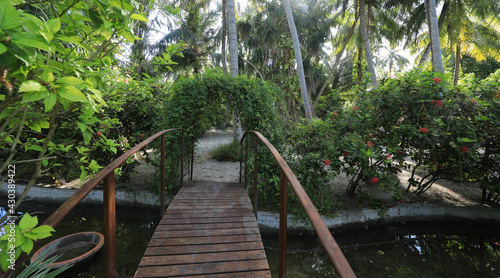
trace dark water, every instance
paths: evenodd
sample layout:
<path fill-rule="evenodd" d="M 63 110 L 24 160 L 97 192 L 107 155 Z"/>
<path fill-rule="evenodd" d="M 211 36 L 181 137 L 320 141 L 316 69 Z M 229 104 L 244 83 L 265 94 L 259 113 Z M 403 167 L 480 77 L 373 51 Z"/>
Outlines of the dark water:
<path fill-rule="evenodd" d="M 367 277 L 416 277 L 420 278 L 431 277 L 441 278 L 468 277 L 489 277 L 500 278 L 500 226 L 483 225 L 476 223 L 400 223 L 380 226 L 375 228 L 338 232 L 334 232 L 334 236 L 358 278 Z M 117 209 L 117 251 L 118 277 L 132 277 L 152 236 L 159 220 L 158 210 L 140 209 L 127 210 Z M 322 251 L 318 240 L 310 233 L 305 232 L 288 235 L 287 277 L 336 277 L 335 271 L 327 255 Z M 57 227 L 53 237 L 45 240 L 43 244 L 72 233 L 90 231 L 104 232 L 102 209 L 80 207 Z M 91 260 L 72 268 L 64 277 L 104 277 L 104 248 Z M 278 237 L 274 235 L 262 235 L 273 277 L 278 277 Z M 45 206 L 27 208 L 27 212 L 42 211 Z M 41 214 L 38 218 L 44 218 L 49 214 Z"/>
<path fill-rule="evenodd" d="M 500 277 L 500 226 L 493 226 L 474 223 L 400 223 L 362 230 L 338 232 L 334 236 L 351 266 L 358 277 L 385 277 L 413 277 L 417 278 L 432 277 L 441 278 L 468 277 Z M 308 233 L 288 235 L 287 277 L 336 277 L 335 270 L 327 255 L 321 251 L 321 245 L 315 237 Z M 278 269 L 278 242 L 276 236 L 263 236 L 269 263 L 274 277 Z"/>

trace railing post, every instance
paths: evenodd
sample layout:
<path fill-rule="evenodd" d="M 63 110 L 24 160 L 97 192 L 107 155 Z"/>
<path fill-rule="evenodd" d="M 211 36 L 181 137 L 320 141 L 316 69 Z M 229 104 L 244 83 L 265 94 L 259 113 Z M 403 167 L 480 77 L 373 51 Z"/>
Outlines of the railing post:
<path fill-rule="evenodd" d="M 183 186 L 184 176 L 184 171 L 183 173 L 184 167 L 184 136 L 185 131 L 183 129 L 182 132 L 182 137 L 181 154 L 181 167 L 180 180 L 180 184 L 181 188 Z"/>
<path fill-rule="evenodd" d="M 240 185 L 242 182 L 242 169 L 243 155 L 243 151 L 242 142 L 240 142 L 240 163 L 239 180 Z M 245 133 L 244 136 L 246 135 Z"/>
<path fill-rule="evenodd" d="M 108 278 L 115 278 L 117 274 L 116 267 L 116 217 L 115 194 L 115 175 L 113 170 L 104 180 L 104 188 L 103 192 L 104 206 L 104 219 L 105 229 L 104 233 L 105 241 L 105 270 L 106 268 L 105 277 Z"/>
<path fill-rule="evenodd" d="M 254 196 L 253 200 L 254 202 L 253 206 L 255 215 L 257 218 L 258 204 L 258 192 L 257 185 L 258 173 L 257 169 L 258 165 L 257 144 L 257 135 L 254 135 Z"/>
<path fill-rule="evenodd" d="M 280 221 L 279 226 L 280 224 L 279 239 L 279 278 L 286 278 L 286 266 L 287 244 L 287 198 L 288 184 L 288 180 L 283 170 L 281 168 L 280 175 Z"/>
<path fill-rule="evenodd" d="M 164 133 L 161 137 L 161 166 L 160 164 L 161 170 L 160 169 L 161 175 L 161 186 L 160 205 L 160 217 L 164 217 L 163 216 L 165 212 L 165 135 Z"/>
<path fill-rule="evenodd" d="M 249 137 L 247 133 L 247 137 L 245 139 L 245 181 L 244 186 L 245 184 L 245 189 L 248 190 L 248 169 L 247 165 L 248 161 L 248 139 Z"/>
<path fill-rule="evenodd" d="M 195 141 L 194 137 L 193 136 L 193 141 L 191 153 L 191 162 L 190 177 L 191 182 L 193 179 L 193 173 L 194 157 Z"/>

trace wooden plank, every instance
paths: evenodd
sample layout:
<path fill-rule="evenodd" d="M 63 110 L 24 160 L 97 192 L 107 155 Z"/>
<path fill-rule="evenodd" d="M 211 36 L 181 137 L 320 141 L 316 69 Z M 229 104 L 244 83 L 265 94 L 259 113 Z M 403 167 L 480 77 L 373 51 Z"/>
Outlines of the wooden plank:
<path fill-rule="evenodd" d="M 168 267 L 168 273 L 165 273 L 165 266 L 139 267 L 135 277 L 178 277 L 196 275 L 225 274 L 232 273 L 236 276 L 239 272 L 268 270 L 268 264 L 265 258 L 258 260 L 233 261 L 225 262 L 204 263 L 185 265 L 173 265 Z"/>
<path fill-rule="evenodd" d="M 260 235 L 256 234 L 250 234 L 248 235 L 231 235 L 212 237 L 211 236 L 205 237 L 199 237 L 177 238 L 170 238 L 167 243 L 164 238 L 154 238 L 150 240 L 149 246 L 153 247 L 154 246 L 167 246 L 166 243 L 169 246 L 181 245 L 185 245 L 192 244 L 190 245 L 203 244 L 230 243 L 261 241 Z"/>
<path fill-rule="evenodd" d="M 251 250 L 249 251 L 241 251 L 218 253 L 214 253 L 178 255 L 156 256 L 148 256 L 144 257 L 141 261 L 141 266 L 162 266 L 184 264 L 188 262 L 191 264 L 201 263 L 218 262 L 234 261 L 251 260 L 261 260 L 266 258 L 260 250 Z"/>
<path fill-rule="evenodd" d="M 145 252 L 144 256 L 172 255 L 175 254 L 195 254 L 204 253 L 225 252 L 251 250 L 260 250 L 265 251 L 261 242 L 241 242 L 239 243 L 223 243 L 219 244 L 197 245 L 168 246 L 149 246 Z"/>
<path fill-rule="evenodd" d="M 239 277 L 271 277 L 260 233 L 250 201 L 245 189 L 239 184 L 218 183 L 210 182 L 191 182 L 184 185 L 169 206 L 158 226 L 151 240 L 134 277 Z"/>

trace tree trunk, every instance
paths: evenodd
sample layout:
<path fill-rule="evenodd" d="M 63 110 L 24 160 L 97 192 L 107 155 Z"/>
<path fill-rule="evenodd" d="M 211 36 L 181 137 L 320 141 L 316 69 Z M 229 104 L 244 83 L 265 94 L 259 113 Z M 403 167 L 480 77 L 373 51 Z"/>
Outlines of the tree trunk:
<path fill-rule="evenodd" d="M 370 72 L 371 76 L 371 84 L 374 88 L 378 88 L 376 74 L 374 66 L 372 53 L 371 51 L 371 47 L 368 35 L 368 26 L 367 21 L 365 4 L 365 0 L 361 0 L 359 6 L 360 26 L 359 28 L 361 33 L 363 42 L 363 46 L 367 62 L 368 71 Z"/>
<path fill-rule="evenodd" d="M 238 56 L 237 43 L 236 20 L 234 0 L 226 0 L 227 2 L 228 29 L 229 48 L 230 58 L 230 73 L 232 77 L 238 77 Z M 233 130 L 235 135 L 235 139 L 239 140 L 243 137 L 241 124 L 238 116 L 236 110 L 233 113 Z"/>
<path fill-rule="evenodd" d="M 449 0 L 447 0 L 443 5 L 438 22 L 438 27 L 439 31 L 442 30 L 445 18 L 445 14 L 449 6 Z M 423 53 L 418 65 L 419 68 L 422 67 L 425 62 L 426 62 L 431 51 L 431 43 L 430 43 L 428 44 L 427 44 L 426 48 Z"/>
<path fill-rule="evenodd" d="M 223 0 L 222 11 L 222 38 L 221 45 L 222 59 L 222 63 L 223 69 L 225 74 L 228 75 L 228 72 L 226 62 L 226 36 L 227 32 L 226 13 L 226 0 Z"/>
<path fill-rule="evenodd" d="M 309 97 L 307 91 L 305 77 L 302 61 L 300 46 L 298 35 L 294 21 L 292 12 L 289 0 L 282 0 L 284 7 L 293 43 L 296 63 L 297 63 L 297 69 L 302 97 L 303 98 L 306 115 L 306 120 L 313 121 L 312 113 L 310 105 Z"/>
<path fill-rule="evenodd" d="M 227 2 L 228 29 L 229 50 L 230 56 L 230 73 L 232 77 L 238 76 L 238 62 L 237 39 L 236 22 L 235 13 L 235 9 L 234 0 L 226 0 Z"/>
<path fill-rule="evenodd" d="M 454 77 L 453 85 L 456 86 L 457 86 L 459 78 L 460 69 L 461 57 L 461 49 L 460 42 L 457 42 L 456 49 L 455 58 Z"/>
<path fill-rule="evenodd" d="M 346 37 L 344 41 L 341 49 L 339 53 L 336 55 L 334 64 L 331 69 L 331 72 L 328 78 L 321 88 L 315 99 L 312 109 L 314 111 L 320 98 L 326 87 L 334 76 L 334 73 L 340 63 L 341 58 L 347 46 L 347 45 L 354 33 L 358 18 L 356 17 L 354 22 L 347 37 Z"/>
<path fill-rule="evenodd" d="M 431 39 L 431 48 L 433 64 L 433 70 L 444 74 L 444 69 L 440 44 L 439 31 L 437 16 L 436 11 L 435 0 L 425 0 L 426 11 L 428 11 L 428 19 L 429 31 Z"/>
<path fill-rule="evenodd" d="M 222 39 L 221 43 L 222 65 L 225 75 L 228 75 L 227 65 L 226 62 L 226 36 L 227 32 L 226 13 L 226 0 L 223 0 L 222 11 Z M 220 127 L 220 129 L 225 130 L 227 123 L 229 119 L 229 101 L 226 102 L 226 107 L 224 116 L 224 120 Z"/>

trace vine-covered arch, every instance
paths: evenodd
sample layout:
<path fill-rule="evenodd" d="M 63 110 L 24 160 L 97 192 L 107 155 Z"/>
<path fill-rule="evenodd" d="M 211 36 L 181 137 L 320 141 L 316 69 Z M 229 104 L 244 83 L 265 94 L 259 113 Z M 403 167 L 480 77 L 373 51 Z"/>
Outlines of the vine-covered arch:
<path fill-rule="evenodd" d="M 183 128 L 190 131 L 197 140 L 210 125 L 210 114 L 219 112 L 220 105 L 228 103 L 237 114 L 241 122 L 242 128 L 246 130 L 258 130 L 271 141 L 280 140 L 280 122 L 275 103 L 279 103 L 278 98 L 279 89 L 273 85 L 244 77 L 231 77 L 218 72 L 210 71 L 201 75 L 197 75 L 193 78 L 186 78 L 178 80 L 174 85 L 171 91 L 171 96 L 164 110 L 165 127 L 174 127 Z"/>
<path fill-rule="evenodd" d="M 191 78 L 184 78 L 176 81 L 169 94 L 165 106 L 162 125 L 158 129 L 181 128 L 188 130 L 185 147 L 188 154 L 193 146 L 188 143 L 201 137 L 212 123 L 210 115 L 214 113 L 220 113 L 221 106 L 227 103 L 236 113 L 244 130 L 258 130 L 274 144 L 280 144 L 284 138 L 280 119 L 277 112 L 277 106 L 281 105 L 278 88 L 274 85 L 244 77 L 231 77 L 215 71 L 208 72 Z M 180 156 L 169 155 L 166 162 L 167 190 L 170 194 L 174 194 L 180 187 L 178 182 L 180 173 L 178 165 Z M 180 153 L 180 134 L 170 135 L 166 143 L 167 153 Z"/>

